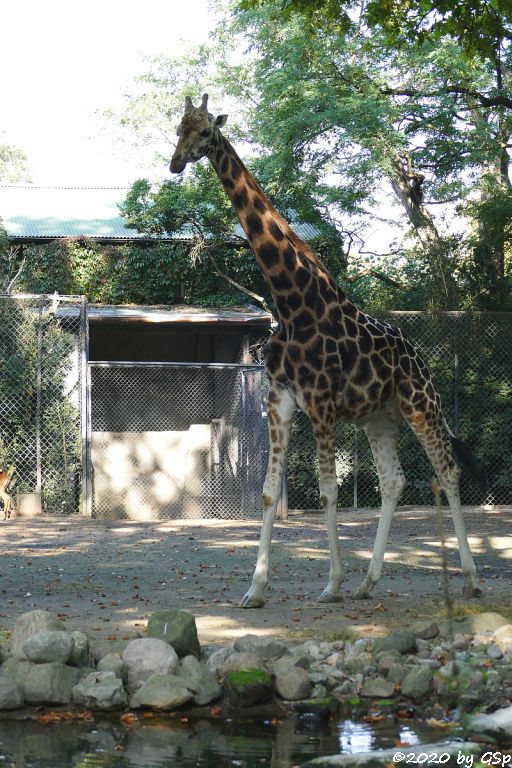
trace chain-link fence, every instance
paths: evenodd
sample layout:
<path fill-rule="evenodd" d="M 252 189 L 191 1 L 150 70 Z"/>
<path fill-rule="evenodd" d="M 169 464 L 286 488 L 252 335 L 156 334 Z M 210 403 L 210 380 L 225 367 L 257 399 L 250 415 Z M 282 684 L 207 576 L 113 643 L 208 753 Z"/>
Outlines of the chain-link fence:
<path fill-rule="evenodd" d="M 254 518 L 261 516 L 261 492 L 268 453 L 265 400 L 269 385 L 261 364 L 261 340 L 254 331 L 243 353 L 244 364 L 118 363 L 90 363 L 91 395 L 87 388 L 87 307 L 82 298 L 0 295 L 0 468 L 15 467 L 11 485 L 15 502 L 35 501 L 46 514 L 70 514 L 85 510 L 97 517 L 123 517 L 150 519 L 187 517 Z M 489 480 L 488 503 L 512 504 L 512 314 L 438 313 L 374 313 L 399 328 L 420 348 L 431 368 L 443 400 L 444 413 L 454 432 L 470 445 L 486 467 Z M 338 425 L 337 458 L 340 507 L 374 507 L 380 504 L 379 483 L 364 433 L 350 425 Z M 288 505 L 291 510 L 319 510 L 317 456 L 308 420 L 300 412 L 293 423 L 288 463 Z M 400 503 L 412 505 L 431 504 L 431 467 L 412 432 L 404 427 L 400 436 L 400 456 L 408 482 Z M 469 480 L 463 476 L 461 490 L 463 503 L 474 504 L 483 501 Z M 92 456 L 92 483 L 89 468 L 89 450 Z M 247 366 L 248 352 L 256 364 Z"/>
<path fill-rule="evenodd" d="M 486 502 L 492 504 L 512 504 L 512 313 L 449 313 L 391 312 L 375 311 L 373 315 L 399 328 L 418 347 L 433 373 L 442 399 L 444 414 L 453 431 L 471 446 L 486 468 L 489 481 L 489 493 Z M 379 483 L 370 449 L 363 431 L 351 425 L 339 424 L 337 430 L 337 449 L 336 458 L 340 507 L 376 507 L 380 505 Z M 315 447 L 309 423 L 304 414 L 298 413 L 293 425 L 288 464 L 288 498 L 290 510 L 319 510 L 318 476 Z M 432 505 L 431 482 L 433 471 L 422 449 L 411 431 L 404 426 L 400 432 L 399 447 L 400 459 L 408 482 L 399 503 L 409 505 Z M 461 497 L 464 504 L 478 504 L 484 501 L 470 480 L 463 474 L 461 482 Z"/>
<path fill-rule="evenodd" d="M 261 491 L 267 459 L 266 426 L 262 409 L 263 369 L 258 366 L 217 364 L 143 363 L 91 363 L 93 516 L 138 519 L 185 518 L 251 518 L 261 515 Z"/>
<path fill-rule="evenodd" d="M 83 467 L 86 453 L 83 427 L 84 385 L 86 368 L 87 326 L 85 301 L 79 297 L 0 295 L 0 464 L 4 470 L 13 472 L 9 489 L 19 509 L 25 505 L 26 509 L 59 515 L 81 512 Z"/>

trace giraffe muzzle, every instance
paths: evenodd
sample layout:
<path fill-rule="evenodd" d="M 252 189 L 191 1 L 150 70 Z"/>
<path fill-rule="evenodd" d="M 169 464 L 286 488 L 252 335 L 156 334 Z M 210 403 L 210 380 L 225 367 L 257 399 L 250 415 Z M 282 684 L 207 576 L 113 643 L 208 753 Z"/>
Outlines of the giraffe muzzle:
<path fill-rule="evenodd" d="M 184 169 L 186 165 L 186 161 L 179 157 L 173 157 L 170 164 L 170 169 L 171 173 L 181 173 Z"/>

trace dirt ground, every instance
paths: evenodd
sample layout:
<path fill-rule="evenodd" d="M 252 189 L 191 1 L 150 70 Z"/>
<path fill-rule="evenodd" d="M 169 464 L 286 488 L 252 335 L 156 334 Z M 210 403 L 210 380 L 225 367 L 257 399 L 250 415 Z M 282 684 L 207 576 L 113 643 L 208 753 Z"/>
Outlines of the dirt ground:
<path fill-rule="evenodd" d="M 366 573 L 378 520 L 376 509 L 338 514 L 339 539 L 348 571 L 341 603 L 326 605 L 315 601 L 327 582 L 329 562 L 326 532 L 322 516 L 296 517 L 275 526 L 270 585 L 265 607 L 257 610 L 241 610 L 237 604 L 249 585 L 257 551 L 260 523 L 243 521 L 168 521 L 145 523 L 126 521 L 112 522 L 57 518 L 15 519 L 1 523 L 0 634 L 10 631 L 18 614 L 38 607 L 58 614 L 70 629 L 80 629 L 93 638 L 129 638 L 144 634 L 147 619 L 154 610 L 177 607 L 195 615 L 201 644 L 228 643 L 245 633 L 270 634 L 296 639 L 312 637 L 331 640 L 344 636 L 350 626 L 374 636 L 405 626 L 421 618 L 441 615 L 444 606 L 439 537 L 434 509 L 401 508 L 394 519 L 382 579 L 374 589 L 374 598 L 355 602 L 350 595 Z M 451 520 L 446 521 L 450 587 L 460 613 L 482 610 L 512 611 L 512 507 L 465 508 L 465 517 L 483 593 L 481 599 L 460 603 L 463 581 Z"/>

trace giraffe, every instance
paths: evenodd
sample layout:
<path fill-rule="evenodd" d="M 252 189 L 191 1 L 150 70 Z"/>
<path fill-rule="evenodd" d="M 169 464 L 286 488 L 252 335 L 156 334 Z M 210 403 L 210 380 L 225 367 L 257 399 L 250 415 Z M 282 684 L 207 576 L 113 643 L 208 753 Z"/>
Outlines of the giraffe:
<path fill-rule="evenodd" d="M 207 111 L 208 94 L 204 94 L 200 106 L 195 108 L 190 97 L 186 97 L 184 114 L 177 130 L 178 140 L 170 165 L 171 173 L 181 173 L 187 164 L 205 157 L 211 162 L 237 214 L 273 298 L 278 316 L 278 326 L 264 348 L 265 366 L 270 379 L 268 414 L 270 451 L 263 491 L 263 518 L 257 560 L 250 588 L 239 603 L 242 608 L 258 608 L 264 605 L 264 590 L 268 581 L 272 529 L 277 509 L 292 420 L 297 407 L 305 412 L 311 423 L 318 453 L 320 497 L 325 514 L 330 554 L 329 579 L 318 600 L 328 603 L 342 600 L 340 588 L 345 576 L 337 534 L 337 481 L 335 467 L 335 429 L 337 420 L 363 426 L 375 460 L 380 484 L 382 504 L 374 547 L 367 574 L 353 596 L 359 599 L 368 597 L 380 577 L 392 517 L 405 482 L 397 451 L 399 425 L 405 420 L 425 450 L 449 502 L 459 546 L 466 598 L 481 595 L 476 579 L 476 570 L 469 546 L 459 495 L 460 469 L 449 447 L 449 442 L 458 461 L 472 471 L 484 491 L 486 480 L 482 469 L 467 447 L 451 431 L 441 411 L 441 402 L 428 369 L 415 347 L 395 328 L 364 313 L 349 300 L 308 245 L 300 239 L 274 207 L 220 130 L 226 123 L 227 115 L 214 116 Z"/>

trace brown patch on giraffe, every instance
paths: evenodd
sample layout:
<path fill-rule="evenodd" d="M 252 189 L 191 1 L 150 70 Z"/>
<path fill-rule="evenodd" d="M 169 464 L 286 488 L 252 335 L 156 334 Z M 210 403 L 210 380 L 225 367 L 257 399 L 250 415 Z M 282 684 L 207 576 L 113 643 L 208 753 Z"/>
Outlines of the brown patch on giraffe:
<path fill-rule="evenodd" d="M 418 411 L 412 414 L 407 418 L 411 425 L 418 434 L 424 434 L 425 430 L 425 415 L 422 411 Z"/>

